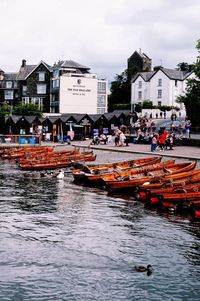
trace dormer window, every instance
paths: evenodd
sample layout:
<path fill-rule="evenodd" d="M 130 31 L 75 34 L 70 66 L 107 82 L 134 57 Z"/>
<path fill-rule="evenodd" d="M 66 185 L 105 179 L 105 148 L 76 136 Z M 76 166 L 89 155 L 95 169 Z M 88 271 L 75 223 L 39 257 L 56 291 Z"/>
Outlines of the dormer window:
<path fill-rule="evenodd" d="M 38 78 L 39 76 L 38 80 L 41 81 L 45 81 L 45 72 L 38 72 Z"/>

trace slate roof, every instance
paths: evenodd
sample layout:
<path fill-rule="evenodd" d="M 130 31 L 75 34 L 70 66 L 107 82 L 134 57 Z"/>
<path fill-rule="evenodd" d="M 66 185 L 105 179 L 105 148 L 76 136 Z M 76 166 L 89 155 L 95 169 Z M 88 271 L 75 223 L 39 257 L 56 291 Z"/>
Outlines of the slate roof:
<path fill-rule="evenodd" d="M 138 73 L 133 77 L 131 82 L 134 82 L 140 75 L 144 80 L 145 81 L 149 81 L 153 75 L 157 72 L 155 71 L 151 71 L 149 72 L 140 72 Z"/>
<path fill-rule="evenodd" d="M 162 68 L 161 70 L 170 78 L 172 79 L 183 80 L 193 72 L 193 71 L 188 72 L 188 71 L 175 70 L 173 69 Z"/>
<path fill-rule="evenodd" d="M 67 68 L 80 69 L 89 70 L 91 69 L 74 61 L 70 60 L 66 60 L 64 61 L 59 61 L 57 64 L 56 63 L 54 67 Z"/>
<path fill-rule="evenodd" d="M 173 69 L 164 68 L 162 67 L 155 71 L 145 72 L 140 72 L 136 74 L 133 78 L 131 82 L 133 82 L 139 77 L 137 76 L 141 76 L 146 82 L 150 80 L 159 70 L 163 72 L 168 78 L 175 80 L 181 80 L 181 81 L 185 79 L 191 74 L 194 72 L 192 71 L 184 71 Z"/>
<path fill-rule="evenodd" d="M 37 65 L 25 65 L 24 67 L 20 67 L 20 69 L 17 75 L 17 80 L 25 80 L 28 75 L 34 70 Z"/>
<path fill-rule="evenodd" d="M 107 120 L 111 120 L 113 117 L 117 117 L 115 113 L 114 112 L 110 112 L 108 113 L 104 113 L 104 117 L 105 116 Z"/>
<path fill-rule="evenodd" d="M 90 114 L 89 116 L 93 122 L 95 122 L 100 119 L 101 116 L 104 116 L 101 114 Z"/>
<path fill-rule="evenodd" d="M 6 81 L 12 81 L 16 80 L 17 74 L 18 73 L 4 73 L 4 77 L 3 80 Z"/>
<path fill-rule="evenodd" d="M 36 65 L 26 65 L 23 67 L 21 66 L 19 71 L 17 75 L 17 80 L 26 80 L 26 79 L 34 70 L 35 69 L 41 64 L 45 65 L 49 70 L 52 70 L 52 67 L 45 63 L 46 62 L 41 61 Z"/>

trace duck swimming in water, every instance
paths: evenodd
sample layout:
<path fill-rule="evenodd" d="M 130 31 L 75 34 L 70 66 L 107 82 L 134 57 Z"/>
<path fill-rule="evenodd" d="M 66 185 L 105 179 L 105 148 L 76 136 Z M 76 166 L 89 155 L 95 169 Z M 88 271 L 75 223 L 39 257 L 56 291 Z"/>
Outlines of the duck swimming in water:
<path fill-rule="evenodd" d="M 152 267 L 149 263 L 149 265 L 146 266 L 148 267 L 142 266 L 135 266 L 135 270 L 139 272 L 146 272 L 151 273 L 152 271 Z"/>

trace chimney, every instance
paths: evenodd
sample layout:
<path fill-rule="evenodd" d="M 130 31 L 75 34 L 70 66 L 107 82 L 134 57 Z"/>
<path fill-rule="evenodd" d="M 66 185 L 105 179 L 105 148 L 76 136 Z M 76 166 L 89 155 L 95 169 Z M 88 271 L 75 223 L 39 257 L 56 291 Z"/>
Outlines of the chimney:
<path fill-rule="evenodd" d="M 26 65 L 26 60 L 24 59 L 23 58 L 21 67 L 25 67 Z"/>
<path fill-rule="evenodd" d="M 157 71 L 161 69 L 163 69 L 163 67 L 161 66 L 154 66 L 153 70 L 156 71 Z"/>

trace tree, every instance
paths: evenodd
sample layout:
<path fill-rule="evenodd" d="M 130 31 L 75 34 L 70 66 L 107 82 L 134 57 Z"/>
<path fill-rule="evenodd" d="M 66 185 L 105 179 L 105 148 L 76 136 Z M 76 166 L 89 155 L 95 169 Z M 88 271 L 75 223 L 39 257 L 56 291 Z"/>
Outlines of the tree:
<path fill-rule="evenodd" d="M 129 109 L 130 111 L 131 95 L 131 81 L 132 77 L 136 74 L 137 70 L 137 68 L 130 68 L 132 69 L 127 69 L 119 75 L 118 74 L 115 76 L 115 80 L 111 83 L 111 87 L 110 89 L 111 93 L 108 97 L 108 109 L 110 112 L 116 109 Z"/>
<path fill-rule="evenodd" d="M 194 64 L 194 68 L 195 78 L 189 79 L 188 78 L 186 91 L 185 95 L 181 96 L 178 97 L 178 101 L 183 103 L 185 104 L 186 112 L 188 118 L 191 122 L 193 126 L 200 126 L 199 111 L 200 113 L 200 40 L 197 41 L 196 49 L 197 49 L 199 54 L 197 57 L 196 63 Z"/>
<path fill-rule="evenodd" d="M 11 106 L 9 104 L 5 103 L 3 103 L 0 107 L 0 118 L 4 118 L 11 113 Z"/>
<path fill-rule="evenodd" d="M 42 113 L 38 105 L 36 105 L 32 103 L 28 104 L 19 104 L 15 106 L 14 105 L 13 111 L 13 115 L 17 115 L 30 116 L 34 116 L 41 117 L 42 115 Z"/>

